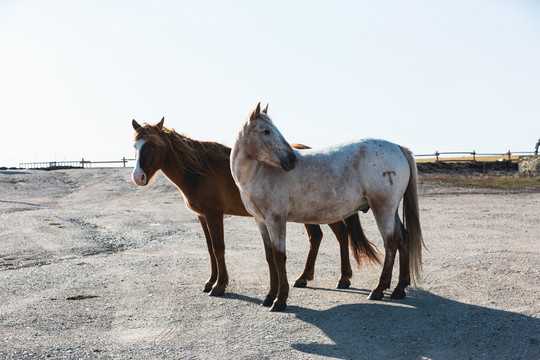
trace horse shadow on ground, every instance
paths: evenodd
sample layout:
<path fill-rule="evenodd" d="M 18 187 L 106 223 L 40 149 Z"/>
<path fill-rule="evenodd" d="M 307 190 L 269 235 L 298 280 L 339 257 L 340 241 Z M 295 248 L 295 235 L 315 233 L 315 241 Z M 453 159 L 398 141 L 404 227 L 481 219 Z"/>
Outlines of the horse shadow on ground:
<path fill-rule="evenodd" d="M 324 310 L 315 310 L 292 305 L 287 307 L 287 312 L 294 314 L 299 320 L 317 327 L 328 339 L 303 343 L 292 343 L 290 347 L 303 353 L 339 359 L 483 359 L 540 359 L 540 319 L 516 313 L 467 304 L 447 299 L 420 289 L 410 289 L 405 300 L 387 300 L 340 305 Z M 368 290 L 350 289 L 352 296 L 367 296 Z M 255 299 L 237 295 L 231 298 L 256 303 Z"/>
<path fill-rule="evenodd" d="M 527 359 L 540 358 L 540 319 L 506 311 L 497 310 L 463 303 L 443 298 L 427 291 L 411 289 L 406 299 L 397 301 L 387 300 L 366 303 L 341 305 L 321 311 L 293 306 L 288 309 L 300 320 L 318 327 L 334 344 L 324 344 L 316 342 L 291 344 L 293 348 L 304 353 L 326 356 L 342 359 L 372 359 L 380 357 L 406 359 Z"/>

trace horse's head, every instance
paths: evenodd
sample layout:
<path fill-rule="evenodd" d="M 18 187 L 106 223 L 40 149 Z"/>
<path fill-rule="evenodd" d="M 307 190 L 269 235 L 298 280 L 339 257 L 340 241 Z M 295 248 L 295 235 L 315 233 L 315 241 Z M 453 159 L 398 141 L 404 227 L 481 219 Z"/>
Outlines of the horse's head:
<path fill-rule="evenodd" d="M 256 160 L 274 167 L 279 167 L 286 171 L 293 170 L 296 166 L 298 160 L 294 151 L 271 120 L 267 113 L 268 109 L 268 105 L 261 111 L 260 102 L 250 115 L 244 127 L 244 133 L 246 150 L 249 155 Z"/>
<path fill-rule="evenodd" d="M 136 150 L 136 165 L 132 175 L 134 182 L 138 185 L 143 186 L 147 185 L 149 180 L 154 176 L 157 171 L 161 169 L 164 163 L 166 155 L 166 147 L 161 135 L 163 129 L 164 117 L 158 124 L 152 125 L 145 123 L 141 125 L 134 120 L 132 121 L 132 125 L 135 131 L 134 146 Z"/>

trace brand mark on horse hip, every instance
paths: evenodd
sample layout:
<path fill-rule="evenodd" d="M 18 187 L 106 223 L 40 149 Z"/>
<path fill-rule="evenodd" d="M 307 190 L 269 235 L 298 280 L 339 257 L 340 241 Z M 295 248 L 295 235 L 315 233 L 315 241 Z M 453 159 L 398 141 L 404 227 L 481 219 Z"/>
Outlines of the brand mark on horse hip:
<path fill-rule="evenodd" d="M 385 171 L 387 172 L 383 172 L 383 176 L 384 178 L 387 174 L 388 176 L 388 178 L 391 185 L 393 185 L 393 181 L 391 176 L 393 175 L 396 176 L 396 172 L 394 171 Z"/>

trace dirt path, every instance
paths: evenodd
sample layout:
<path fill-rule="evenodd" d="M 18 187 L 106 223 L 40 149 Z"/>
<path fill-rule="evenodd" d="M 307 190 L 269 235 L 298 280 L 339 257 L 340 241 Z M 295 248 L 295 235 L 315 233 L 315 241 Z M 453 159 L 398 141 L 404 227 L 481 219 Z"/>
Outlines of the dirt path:
<path fill-rule="evenodd" d="M 262 242 L 252 219 L 227 217 L 225 223 L 228 268 L 231 281 L 225 296 L 212 298 L 201 292 L 210 269 L 204 236 L 195 216 L 185 208 L 181 195 L 162 175 L 144 189 L 131 184 L 129 169 L 88 169 L 57 171 L 0 171 L 0 359 L 57 358 L 147 359 L 152 358 L 203 359 L 540 359 L 540 193 L 470 190 L 458 187 L 421 184 L 421 219 L 428 252 L 424 252 L 424 281 L 401 301 L 367 301 L 367 295 L 378 279 L 380 269 L 363 269 L 353 277 L 351 290 L 335 290 L 339 272 L 339 249 L 328 227 L 319 254 L 314 281 L 304 289 L 292 288 L 286 313 L 271 313 L 259 305 L 268 288 L 268 273 Z M 301 225 L 289 223 L 287 244 L 289 281 L 300 274 L 307 251 L 307 238 Z M 368 237 L 383 249 L 371 214 L 360 215 Z"/>

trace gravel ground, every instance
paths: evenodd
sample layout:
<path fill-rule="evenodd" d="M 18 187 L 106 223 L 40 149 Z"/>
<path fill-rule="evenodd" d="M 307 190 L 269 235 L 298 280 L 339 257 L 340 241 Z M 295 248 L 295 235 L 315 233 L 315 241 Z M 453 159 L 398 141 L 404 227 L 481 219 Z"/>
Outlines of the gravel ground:
<path fill-rule="evenodd" d="M 252 218 L 225 217 L 225 228 L 230 285 L 224 296 L 216 298 L 201 292 L 211 269 L 204 237 L 195 215 L 186 210 L 181 194 L 161 174 L 146 188 L 135 187 L 130 178 L 131 169 L 73 169 L 52 171 L 0 171 L 0 358 L 13 359 L 47 358 L 62 359 L 376 359 L 540 359 L 540 191 L 484 190 L 426 183 L 420 185 L 421 220 L 427 249 L 424 253 L 424 279 L 418 287 L 410 289 L 405 300 L 367 301 L 369 290 L 376 285 L 381 268 L 362 269 L 353 276 L 351 289 L 339 290 L 335 288 L 339 273 L 339 250 L 330 230 L 326 226 L 313 281 L 304 289 L 292 288 L 286 313 L 271 313 L 260 305 L 269 284 L 263 245 Z M 300 274 L 307 252 L 307 237 L 301 224 L 288 224 L 288 271 L 291 282 Z M 371 214 L 360 214 L 368 237 L 382 250 L 383 246 Z"/>

